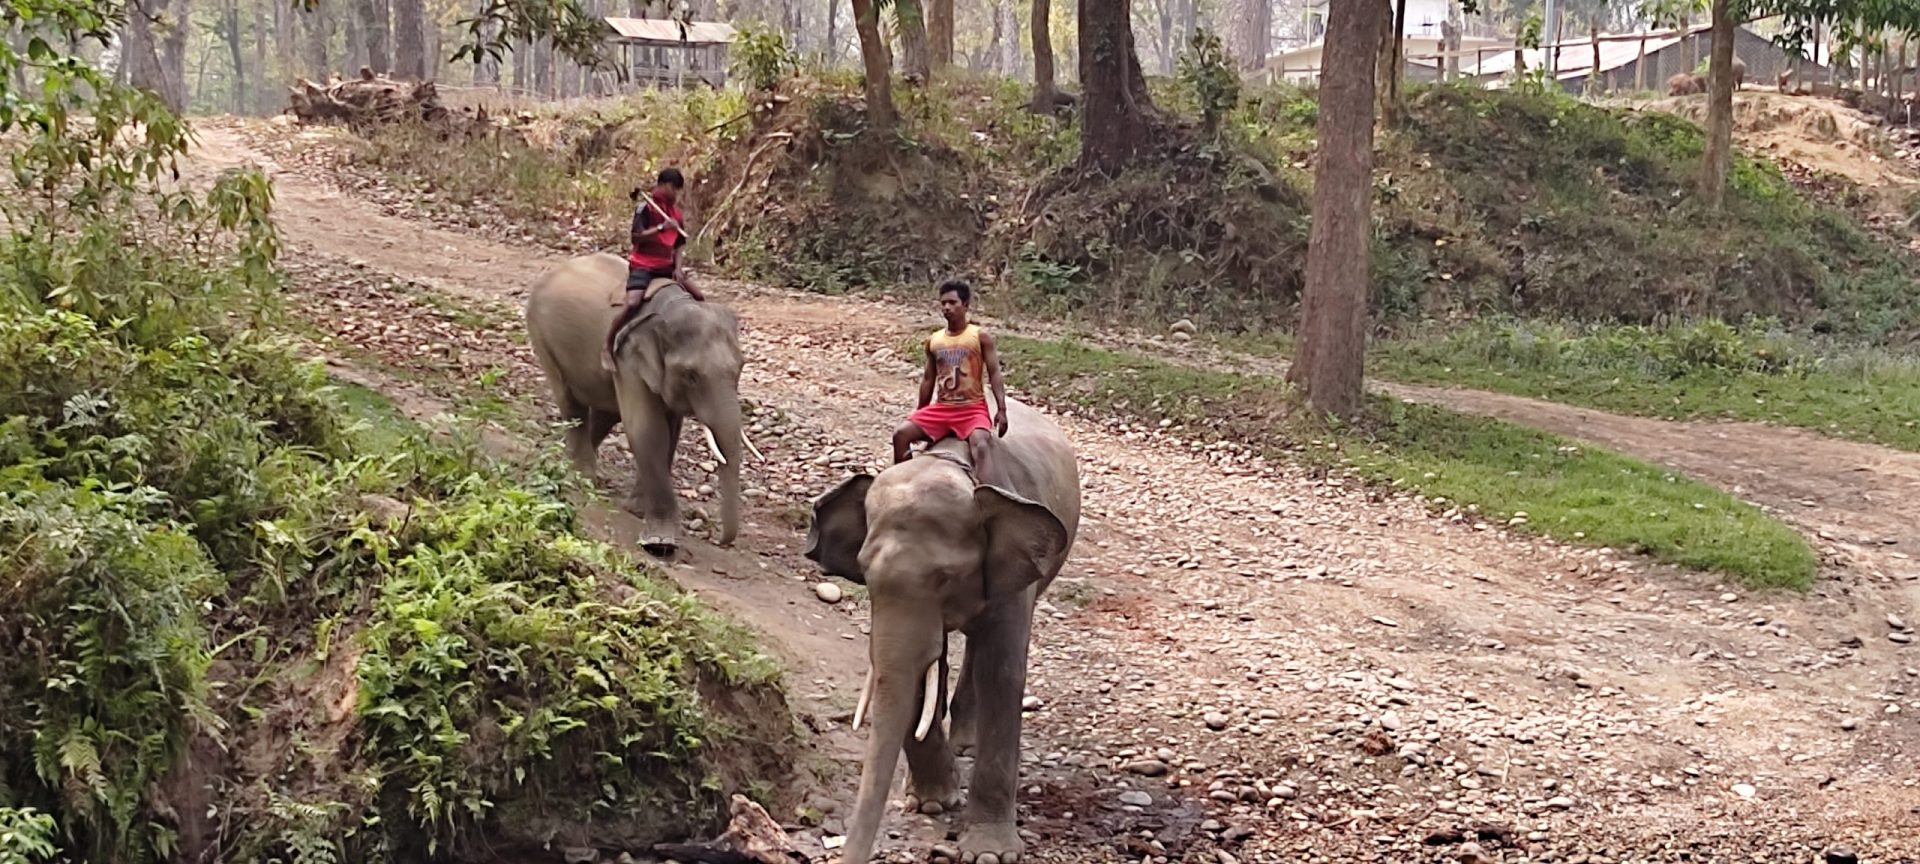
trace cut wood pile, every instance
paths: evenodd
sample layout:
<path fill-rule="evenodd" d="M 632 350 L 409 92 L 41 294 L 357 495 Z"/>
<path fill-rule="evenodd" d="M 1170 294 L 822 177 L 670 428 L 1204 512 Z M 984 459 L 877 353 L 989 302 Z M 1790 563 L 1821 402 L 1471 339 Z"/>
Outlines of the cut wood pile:
<path fill-rule="evenodd" d="M 325 86 L 302 77 L 289 90 L 289 113 L 301 124 L 343 123 L 359 131 L 406 121 L 416 122 L 449 133 L 475 133 L 490 130 L 494 127 L 484 110 L 452 110 L 442 104 L 433 81 L 410 82 L 391 79 L 363 69 L 359 78 L 348 80 L 331 79 Z"/>

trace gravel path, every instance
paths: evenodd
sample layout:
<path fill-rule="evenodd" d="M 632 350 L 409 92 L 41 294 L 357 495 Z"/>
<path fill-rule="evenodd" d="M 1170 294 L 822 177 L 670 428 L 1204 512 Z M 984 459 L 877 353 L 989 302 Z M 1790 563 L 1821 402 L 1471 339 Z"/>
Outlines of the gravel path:
<path fill-rule="evenodd" d="M 1024 816 L 1034 861 L 1809 861 L 1842 846 L 1873 862 L 1920 858 L 1920 652 L 1905 642 L 1917 569 L 1898 552 L 1875 548 L 1870 566 L 1831 552 L 1822 589 L 1809 596 L 1757 595 L 1628 556 L 1519 538 L 1465 518 L 1441 518 L 1414 500 L 1184 439 L 1179 428 L 1134 428 L 1106 418 L 1059 414 L 1082 459 L 1087 513 L 1073 558 L 1043 607 L 1032 668 Z M 897 357 L 903 339 L 935 325 L 931 303 L 819 297 L 718 282 L 713 291 L 742 312 L 749 358 L 743 395 L 761 409 L 754 438 L 768 459 L 749 466 L 748 527 L 733 550 L 691 543 L 673 569 L 677 579 L 772 636 L 826 756 L 851 761 L 857 741 L 843 726 L 864 670 L 863 607 L 817 600 L 803 546 L 803 503 L 853 467 L 884 459 L 886 434 L 911 399 L 913 368 Z M 302 168 L 270 163 L 304 314 L 340 345 L 406 373 L 414 407 L 446 397 L 431 382 L 503 367 L 499 393 L 539 420 L 551 414 L 518 332 L 518 298 L 555 252 L 427 224 Z M 267 159 L 231 127 L 202 127 L 197 171 Z M 893 815 L 899 848 L 920 849 L 947 829 L 932 819 Z M 686 446 L 681 484 L 699 507 L 703 453 Z M 610 536 L 622 537 L 623 516 L 601 512 Z M 828 784 L 818 801 L 851 800 L 850 791 Z M 805 843 L 838 829 L 833 815 Z"/>

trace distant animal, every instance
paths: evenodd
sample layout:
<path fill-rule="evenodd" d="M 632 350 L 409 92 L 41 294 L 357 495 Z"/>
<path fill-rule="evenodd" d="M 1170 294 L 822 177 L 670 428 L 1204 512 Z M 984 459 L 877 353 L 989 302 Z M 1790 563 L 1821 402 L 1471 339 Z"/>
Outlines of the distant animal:
<path fill-rule="evenodd" d="M 1705 89 L 1705 78 L 1697 73 L 1683 72 L 1670 77 L 1667 82 L 1669 95 L 1675 97 L 1702 93 Z"/>
<path fill-rule="evenodd" d="M 1731 67 L 1734 78 L 1735 90 L 1743 89 L 1744 82 L 1747 72 L 1747 67 L 1743 60 L 1737 57 L 1733 58 Z"/>

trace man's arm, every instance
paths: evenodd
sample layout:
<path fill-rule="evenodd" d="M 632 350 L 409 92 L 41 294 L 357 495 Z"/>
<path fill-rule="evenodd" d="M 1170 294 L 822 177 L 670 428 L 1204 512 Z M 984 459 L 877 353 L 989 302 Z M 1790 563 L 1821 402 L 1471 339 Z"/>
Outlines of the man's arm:
<path fill-rule="evenodd" d="M 1001 437 L 1007 433 L 1008 423 L 1005 391 L 997 349 L 997 342 L 991 334 L 982 331 L 980 335 L 983 364 L 986 370 L 996 406 L 995 419 L 996 431 Z"/>
<path fill-rule="evenodd" d="M 930 345 L 925 348 L 926 362 L 919 390 L 917 408 L 924 408 L 930 404 L 933 398 L 937 373 L 937 366 Z"/>

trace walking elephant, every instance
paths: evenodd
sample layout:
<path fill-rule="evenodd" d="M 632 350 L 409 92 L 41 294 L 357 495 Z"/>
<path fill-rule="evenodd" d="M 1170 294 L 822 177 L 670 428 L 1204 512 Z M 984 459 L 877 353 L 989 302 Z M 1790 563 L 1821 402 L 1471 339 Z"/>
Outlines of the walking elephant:
<path fill-rule="evenodd" d="M 670 555 L 676 547 L 680 512 L 670 473 L 685 417 L 697 418 L 710 433 L 709 444 L 720 464 L 720 543 L 729 544 L 738 536 L 741 464 L 744 445 L 738 385 L 743 363 L 737 316 L 728 308 L 715 302 L 695 301 L 675 284 L 665 284 L 626 328 L 610 373 L 600 365 L 602 345 L 623 297 L 628 265 L 617 256 L 601 253 L 572 258 L 543 274 L 531 288 L 526 310 L 529 340 L 564 419 L 578 421 L 567 433 L 567 451 L 576 468 L 591 478 L 596 472 L 596 449 L 618 420 L 624 427 L 637 468 L 629 510 L 643 521 L 642 546 L 654 555 Z"/>
<path fill-rule="evenodd" d="M 874 721 L 842 862 L 864 864 L 869 860 L 899 753 L 906 751 L 911 782 L 908 807 L 933 815 L 959 805 L 954 756 L 958 748 L 977 744 L 963 831 L 957 847 L 935 850 L 935 858 L 984 864 L 1016 862 L 1025 850 L 1015 822 L 1022 711 L 1032 618 L 1038 598 L 1058 573 L 1074 541 L 1081 513 L 1076 459 L 1062 431 L 1047 416 L 1017 401 L 1008 401 L 1009 433 L 996 441 L 996 470 L 1007 486 L 977 486 L 968 466 L 966 443 L 950 438 L 876 476 L 857 475 L 816 499 L 806 555 L 828 573 L 866 584 L 872 608 L 869 675 L 854 716 L 856 727 L 869 713 Z M 965 654 L 947 719 L 947 633 L 956 630 L 965 635 Z"/>

